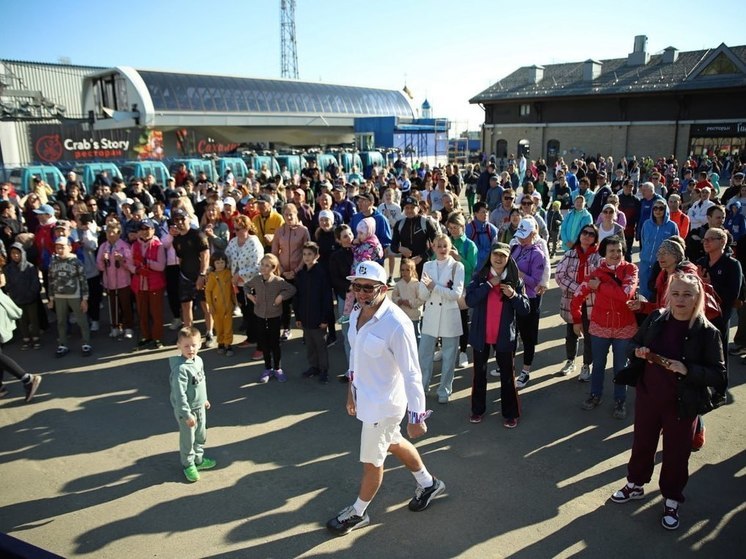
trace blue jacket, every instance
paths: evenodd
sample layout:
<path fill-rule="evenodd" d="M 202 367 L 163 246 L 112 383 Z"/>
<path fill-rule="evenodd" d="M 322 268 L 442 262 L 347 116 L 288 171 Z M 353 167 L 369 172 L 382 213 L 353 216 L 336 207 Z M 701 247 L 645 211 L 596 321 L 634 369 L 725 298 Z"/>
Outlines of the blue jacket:
<path fill-rule="evenodd" d="M 467 305 L 473 309 L 471 323 L 469 331 L 469 342 L 475 351 L 484 351 L 486 332 L 487 301 L 488 295 L 492 287 L 487 280 L 485 274 L 481 272 L 474 276 L 467 288 L 465 298 Z M 524 293 L 522 281 L 518 280 L 516 287 L 516 296 L 511 299 L 503 301 L 500 323 L 499 334 L 496 345 L 496 352 L 513 352 L 516 348 L 516 315 L 526 316 L 530 310 L 529 302 Z M 506 331 L 510 335 L 505 335 Z"/>
<path fill-rule="evenodd" d="M 560 232 L 561 241 L 566 245 L 565 248 L 573 245 L 577 240 L 582 228 L 593 223 L 592 216 L 586 209 L 580 210 L 571 209 L 566 215 L 561 225 Z"/>
<path fill-rule="evenodd" d="M 361 220 L 366 217 L 371 217 L 375 220 L 376 228 L 376 235 L 381 245 L 384 249 L 390 247 L 392 240 L 392 230 L 385 216 L 376 209 L 373 211 L 371 216 L 366 216 L 359 212 L 355 213 L 352 217 L 349 224 L 355 236 L 357 228 L 356 227 Z"/>
<path fill-rule="evenodd" d="M 670 220 L 670 212 L 668 206 L 664 201 L 665 207 L 664 218 L 662 224 L 656 224 L 651 217 L 643 223 L 640 235 L 640 261 L 649 264 L 653 262 L 657 259 L 657 252 L 662 242 L 672 236 L 679 234 L 678 227 L 674 222 Z"/>
<path fill-rule="evenodd" d="M 465 227 L 465 236 L 476 244 L 478 252 L 477 262 L 475 270 L 479 270 L 489 255 L 493 242 L 496 242 L 498 235 L 498 230 L 495 226 L 488 222 L 483 223 L 473 218 Z"/>

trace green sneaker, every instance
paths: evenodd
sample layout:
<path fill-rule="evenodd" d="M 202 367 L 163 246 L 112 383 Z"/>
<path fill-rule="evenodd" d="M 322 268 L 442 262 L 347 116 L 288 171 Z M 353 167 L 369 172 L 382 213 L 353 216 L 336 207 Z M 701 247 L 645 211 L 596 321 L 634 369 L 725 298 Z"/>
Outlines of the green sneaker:
<path fill-rule="evenodd" d="M 200 475 L 198 471 L 198 466 L 192 465 L 183 470 L 185 476 L 187 480 L 191 482 L 195 482 L 200 479 Z"/>
<path fill-rule="evenodd" d="M 196 464 L 196 469 L 201 471 L 202 470 L 208 470 L 214 468 L 216 465 L 216 461 L 212 459 L 205 457 L 204 457 L 201 463 Z"/>

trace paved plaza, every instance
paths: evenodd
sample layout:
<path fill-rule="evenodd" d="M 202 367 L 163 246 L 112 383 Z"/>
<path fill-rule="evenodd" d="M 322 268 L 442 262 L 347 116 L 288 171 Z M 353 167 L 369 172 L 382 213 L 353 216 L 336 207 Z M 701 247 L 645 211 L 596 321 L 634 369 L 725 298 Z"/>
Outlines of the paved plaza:
<path fill-rule="evenodd" d="M 95 355 L 85 359 L 75 351 L 61 361 L 54 358 L 53 333 L 47 332 L 43 350 L 20 352 L 16 343 L 2 349 L 29 369 L 45 373 L 35 401 L 24 405 L 18 382 L 6 383 L 12 394 L 0 401 L 0 530 L 65 557 L 289 558 L 294 557 L 626 557 L 738 557 L 746 521 L 746 410 L 746 368 L 736 358 L 731 368 L 731 392 L 736 402 L 706 415 L 707 445 L 690 460 L 691 474 L 678 532 L 667 532 L 660 526 L 661 498 L 657 487 L 658 465 L 645 499 L 618 506 L 607 498 L 623 484 L 632 438 L 632 412 L 625 422 L 611 418 L 610 378 L 602 406 L 591 412 L 580 410 L 589 385 L 556 375 L 564 359 L 564 326 L 557 315 L 559 291 L 555 286 L 545 299 L 535 370 L 528 387 L 521 391 L 523 416 L 517 430 L 502 428 L 498 381 L 490 376 L 488 417 L 478 425 L 468 423 L 471 368 L 458 369 L 451 402 L 445 406 L 430 398 L 429 434 L 416 443 L 432 473 L 446 482 L 447 492 L 422 513 L 412 513 L 405 507 L 415 488 L 413 477 L 390 456 L 382 489 L 369 509 L 372 525 L 339 539 L 325 531 L 324 522 L 355 499 L 362 466 L 357 461 L 360 423 L 345 413 L 346 387 L 333 380 L 328 386 L 299 377 L 306 364 L 298 330 L 283 347 L 284 368 L 291 379 L 286 383 L 257 384 L 262 362 L 247 363 L 249 349 L 228 358 L 203 350 L 212 407 L 208 414 L 208 455 L 219 463 L 196 484 L 186 483 L 179 464 L 177 427 L 170 407 L 167 357 L 176 351 L 173 345 L 158 351 L 132 353 L 128 344 L 107 339 L 102 331 L 94 339 Z M 343 371 L 344 351 L 340 343 L 330 349 L 334 375 Z"/>

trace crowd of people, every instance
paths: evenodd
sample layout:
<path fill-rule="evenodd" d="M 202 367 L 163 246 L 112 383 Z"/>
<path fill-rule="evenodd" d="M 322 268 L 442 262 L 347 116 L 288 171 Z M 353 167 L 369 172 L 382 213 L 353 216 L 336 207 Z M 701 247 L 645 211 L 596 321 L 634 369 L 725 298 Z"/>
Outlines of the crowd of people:
<path fill-rule="evenodd" d="M 401 158 L 388 168 L 372 167 L 364 179 L 358 169 L 318 168 L 313 160 L 298 176 L 253 173 L 241 183 L 230 172 L 217 183 L 181 170 L 161 186 L 150 176 L 133 178 L 129 184 L 100 175 L 93 185 L 83 185 L 73 172 L 57 191 L 37 179 L 33 190 L 23 197 L 5 183 L 0 194 L 0 240 L 4 288 L 16 306 L 20 349 L 41 350 L 43 331 L 51 327 L 44 301 L 56 317 L 56 357 L 70 353 L 70 330 L 79 329 L 83 357 L 93 353 L 91 334 L 108 323 L 110 337 L 130 341 L 138 352 L 164 347 L 164 324 L 178 331 L 182 358 L 193 358 L 194 339 L 228 358 L 245 348 L 247 359 L 265 362 L 257 382 L 286 381 L 281 349 L 295 327 L 301 329 L 309 367 L 300 375 L 329 383 L 329 350 L 341 335 L 348 366 L 337 378 L 355 386 L 353 334 L 370 295 L 384 293 L 405 319 L 415 344 L 418 379 L 423 393 L 430 394 L 435 362 L 441 362 L 436 401 L 449 404 L 455 370 L 473 364 L 470 423 L 480 423 L 487 412 L 487 364 L 494 349 L 504 428 L 517 428 L 521 415 L 519 391 L 530 383 L 544 295 L 550 287 L 552 268 L 562 296 L 558 312 L 566 323 L 564 375 L 575 374 L 580 341 L 584 340 L 578 381 L 591 383 L 581 408 L 591 411 L 602 405 L 607 353 L 613 351 L 613 372 L 622 379 L 636 361 L 635 437 L 628 485 L 611 498 L 616 502 L 639 498 L 652 472 L 652 454 L 660 434 L 679 450 L 666 454 L 660 484 L 666 498 L 663 527 L 676 529 L 689 452 L 704 445 L 703 413 L 728 401 L 727 356 L 746 354 L 746 292 L 742 269 L 746 261 L 746 191 L 741 163 L 728 159 L 728 185 L 720 184 L 718 157 L 690 158 L 682 166 L 672 158 L 615 161 L 601 157 L 558 162 L 553 168 L 522 156 L 505 164 L 490 160 L 478 165 L 410 168 Z M 191 481 L 198 479 L 202 449 L 182 431 L 185 475 Z M 0 352 L 3 369 L 23 381 L 30 402 L 41 380 Z M 360 526 L 366 508 L 360 502 L 335 525 L 338 534 Z M 621 420 L 627 417 L 625 383 L 614 384 L 612 415 Z M 443 490 L 430 474 L 416 478 L 428 500 Z M 740 309 L 734 346 L 727 346 L 732 309 Z M 370 282 L 359 282 L 369 261 L 381 266 Z M 690 337 L 709 345 L 700 352 L 683 345 Z M 523 348 L 520 372 L 515 375 L 515 356 L 519 340 Z M 657 409 L 640 411 L 643 391 Z M 194 329 L 196 312 L 204 318 L 204 336 Z M 407 446 L 403 459 L 422 469 Z M 639 261 L 632 263 L 634 244 L 639 245 Z M 108 321 L 102 321 L 102 307 L 108 308 Z"/>

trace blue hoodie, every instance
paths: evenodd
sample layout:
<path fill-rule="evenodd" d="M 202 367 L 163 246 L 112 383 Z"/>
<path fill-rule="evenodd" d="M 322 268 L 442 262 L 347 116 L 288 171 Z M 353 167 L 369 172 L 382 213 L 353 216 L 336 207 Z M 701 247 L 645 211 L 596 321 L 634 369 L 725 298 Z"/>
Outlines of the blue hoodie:
<path fill-rule="evenodd" d="M 648 300 L 653 295 L 648 286 L 652 265 L 656 262 L 658 250 L 663 241 L 674 235 L 678 235 L 679 231 L 676 223 L 670 220 L 670 212 L 667 204 L 662 198 L 654 201 L 664 206 L 664 217 L 661 223 L 657 224 L 652 217 L 643 222 L 640 237 L 640 242 L 639 287 L 640 291 Z"/>

